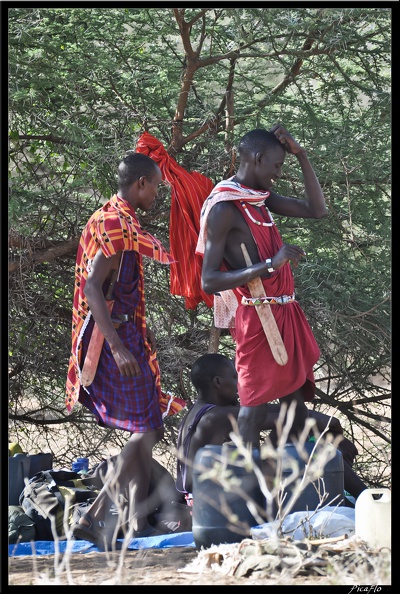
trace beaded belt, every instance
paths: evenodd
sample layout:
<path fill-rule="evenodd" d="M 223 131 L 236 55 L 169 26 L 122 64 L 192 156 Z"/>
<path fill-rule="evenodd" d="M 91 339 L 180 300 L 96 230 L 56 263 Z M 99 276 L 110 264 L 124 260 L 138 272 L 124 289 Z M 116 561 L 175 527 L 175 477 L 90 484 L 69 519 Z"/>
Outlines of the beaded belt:
<path fill-rule="evenodd" d="M 241 302 L 244 305 L 249 306 L 253 306 L 260 305 L 266 303 L 283 305 L 295 301 L 295 292 L 291 295 L 287 295 L 272 297 L 264 296 L 266 297 L 252 297 L 248 298 L 243 296 Z"/>

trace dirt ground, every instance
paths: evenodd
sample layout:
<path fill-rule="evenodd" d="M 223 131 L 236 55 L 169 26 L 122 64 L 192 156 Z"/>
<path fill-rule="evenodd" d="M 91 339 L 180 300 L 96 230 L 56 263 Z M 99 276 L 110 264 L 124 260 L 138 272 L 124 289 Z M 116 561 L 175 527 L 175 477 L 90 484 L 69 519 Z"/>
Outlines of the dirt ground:
<path fill-rule="evenodd" d="M 270 545 L 264 545 L 247 539 L 240 544 L 212 546 L 208 549 L 199 550 L 189 547 L 181 547 L 105 552 L 78 552 L 60 555 L 19 556 L 9 558 L 8 573 L 8 585 L 155 585 L 299 585 L 383 586 L 391 584 L 390 569 L 390 556 L 381 552 L 367 553 L 349 540 L 319 547 L 301 545 L 300 549 L 293 543 L 281 542 L 279 553 L 271 554 Z"/>
<path fill-rule="evenodd" d="M 95 552 L 73 554 L 66 565 L 61 566 L 59 560 L 57 572 L 57 563 L 53 555 L 39 556 L 35 559 L 25 556 L 9 558 L 8 585 L 155 585 L 256 585 L 277 584 L 276 580 L 260 579 L 220 575 L 208 567 L 195 573 L 179 571 L 196 559 L 198 554 L 195 548 L 175 547 L 167 549 L 128 550 L 123 560 L 122 568 L 118 570 L 118 565 L 121 560 L 121 555 L 118 551 L 110 554 Z M 289 581 L 283 580 L 280 584 L 305 585 L 320 585 L 329 583 L 322 577 L 301 577 Z"/>

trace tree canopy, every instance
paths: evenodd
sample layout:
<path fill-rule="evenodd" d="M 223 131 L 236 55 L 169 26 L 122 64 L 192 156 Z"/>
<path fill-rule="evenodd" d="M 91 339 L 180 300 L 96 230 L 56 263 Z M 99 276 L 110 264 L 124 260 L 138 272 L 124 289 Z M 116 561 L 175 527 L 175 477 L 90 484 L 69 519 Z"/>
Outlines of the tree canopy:
<path fill-rule="evenodd" d="M 359 472 L 371 486 L 387 484 L 389 461 L 390 384 L 391 210 L 390 175 L 391 151 L 391 9 L 383 7 L 290 8 L 8 8 L 9 55 L 9 428 L 12 441 L 21 441 L 27 451 L 35 447 L 33 427 L 46 441 L 65 434 L 54 457 L 62 465 L 79 455 L 89 455 L 94 462 L 108 445 L 120 447 L 127 435 L 97 427 L 91 416 L 79 407 L 68 417 L 64 404 L 66 375 L 71 341 L 71 318 L 75 256 L 80 234 L 90 214 L 116 191 L 116 165 L 146 130 L 159 140 L 169 154 L 188 171 L 196 171 L 216 182 L 235 172 L 237 139 L 254 127 L 270 128 L 278 120 L 305 146 L 327 198 L 329 216 L 323 221 L 277 218 L 283 240 L 301 245 L 308 257 L 295 271 L 297 295 L 320 345 L 321 357 L 316 371 L 317 395 L 314 406 L 320 410 L 337 410 L 347 435 L 359 447 Z M 189 400 L 194 396 L 187 373 L 193 360 L 211 348 L 234 357 L 234 345 L 229 334 L 214 332 L 212 310 L 203 302 L 187 310 L 183 296 L 171 295 L 168 269 L 146 260 L 147 315 L 157 337 L 163 388 Z M 142 225 L 169 247 L 171 193 L 167 184 L 160 192 L 155 209 L 140 218 Z M 302 197 L 302 179 L 295 159 L 287 157 L 278 193 Z M 169 416 L 163 447 L 166 451 L 175 442 L 177 418 Z"/>

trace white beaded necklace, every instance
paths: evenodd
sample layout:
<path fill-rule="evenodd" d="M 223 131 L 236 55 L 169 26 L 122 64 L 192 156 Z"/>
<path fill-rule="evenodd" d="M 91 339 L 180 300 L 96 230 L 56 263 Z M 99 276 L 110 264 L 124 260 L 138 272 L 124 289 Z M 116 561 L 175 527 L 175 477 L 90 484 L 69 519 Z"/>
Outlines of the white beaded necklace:
<path fill-rule="evenodd" d="M 261 222 L 255 219 L 254 218 L 251 214 L 247 207 L 247 206 L 246 202 L 242 201 L 240 201 L 240 203 L 245 213 L 251 221 L 257 225 L 262 226 L 272 226 L 275 224 L 272 216 L 270 212 L 265 205 L 261 205 L 267 212 L 271 220 L 271 222 Z"/>

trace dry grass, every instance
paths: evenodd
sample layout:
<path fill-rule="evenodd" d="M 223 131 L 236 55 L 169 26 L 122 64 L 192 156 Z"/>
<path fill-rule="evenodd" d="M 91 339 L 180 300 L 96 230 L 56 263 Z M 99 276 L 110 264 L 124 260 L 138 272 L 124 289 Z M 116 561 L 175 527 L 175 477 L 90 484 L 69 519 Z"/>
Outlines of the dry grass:
<path fill-rule="evenodd" d="M 251 452 L 244 447 L 237 432 L 233 431 L 231 436 L 240 455 L 241 463 L 251 464 L 267 502 L 274 499 L 278 502 L 276 518 L 277 529 L 275 537 L 260 540 L 242 538 L 241 542 L 230 544 L 217 544 L 201 550 L 182 548 L 134 551 L 128 549 L 131 535 L 127 534 L 121 550 L 108 553 L 74 553 L 69 549 L 63 554 L 57 553 L 46 558 L 36 557 L 10 558 L 9 563 L 9 585 L 75 585 L 79 584 L 116 585 L 188 585 L 311 585 L 391 585 L 391 555 L 388 549 L 373 550 L 355 535 L 343 535 L 333 539 L 311 531 L 302 541 L 296 541 L 284 534 L 283 523 L 301 492 L 310 480 L 314 480 L 318 473 L 317 469 L 332 456 L 331 444 L 324 443 L 324 435 L 320 436 L 318 456 L 311 456 L 304 473 L 294 473 L 291 478 L 293 490 L 289 498 L 282 497 L 283 489 L 288 486 L 284 481 L 279 458 L 282 454 L 282 445 L 287 441 L 284 427 L 276 450 L 267 444 L 262 448 L 262 456 L 276 459 L 277 473 L 272 481 L 266 478 L 252 459 Z M 207 474 L 207 479 L 216 481 L 224 492 L 234 491 L 238 496 L 244 497 L 257 517 L 259 523 L 266 522 L 266 509 L 261 509 L 242 492 L 227 470 L 227 461 L 222 459 Z M 321 490 L 319 510 L 323 510 L 327 494 Z M 304 440 L 300 439 L 298 445 L 300 455 Z M 57 552 L 57 537 L 54 544 Z"/>

